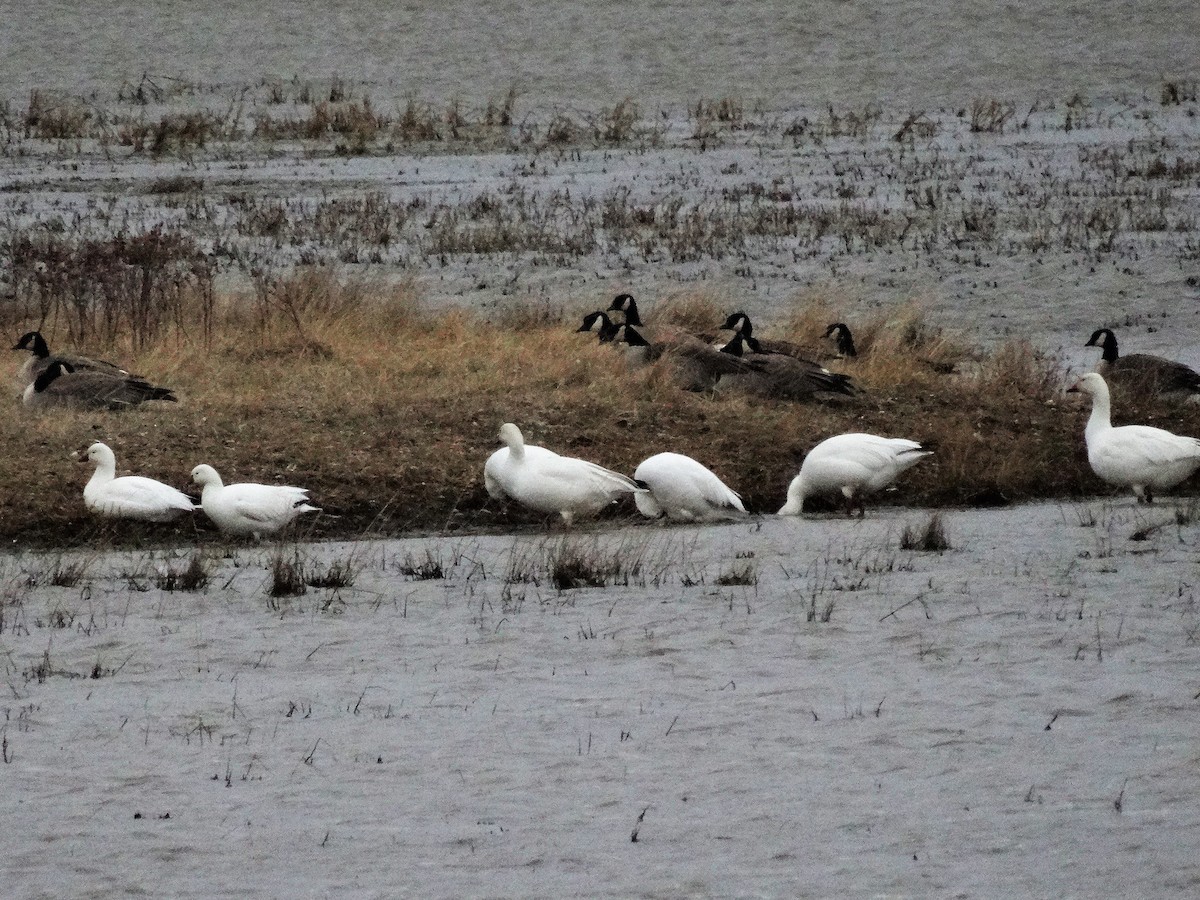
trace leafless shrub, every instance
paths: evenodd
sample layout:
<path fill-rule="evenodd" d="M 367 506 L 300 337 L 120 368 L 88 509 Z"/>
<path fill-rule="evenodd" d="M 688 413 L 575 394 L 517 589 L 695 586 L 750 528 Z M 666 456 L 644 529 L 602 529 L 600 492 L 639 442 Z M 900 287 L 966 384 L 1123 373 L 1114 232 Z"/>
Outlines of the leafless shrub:
<path fill-rule="evenodd" d="M 353 559 L 349 558 L 335 560 L 322 570 L 310 566 L 304 577 L 308 586 L 327 589 L 339 589 L 353 586 L 356 579 L 359 567 L 355 563 Z"/>
<path fill-rule="evenodd" d="M 901 533 L 900 542 L 900 549 L 910 551 L 931 552 L 942 553 L 951 548 L 940 513 L 934 513 L 923 526 L 906 525 Z"/>
<path fill-rule="evenodd" d="M 167 591 L 194 591 L 201 590 L 210 583 L 210 575 L 204 558 L 201 553 L 193 553 L 186 566 L 181 568 L 169 567 L 155 577 L 155 583 L 159 589 Z"/>
<path fill-rule="evenodd" d="M 89 136 L 89 124 L 93 119 L 93 112 L 79 99 L 35 89 L 30 92 L 30 97 L 23 119 L 26 136 L 48 140 L 78 139 Z"/>
<path fill-rule="evenodd" d="M 138 234 L 120 234 L 109 240 L 79 240 L 48 232 L 20 232 L 13 236 L 8 246 L 16 295 L 33 308 L 31 312 L 39 321 L 61 320 L 74 344 L 81 344 L 94 337 L 109 343 L 127 333 L 137 347 L 145 346 L 171 326 L 207 341 L 211 332 L 214 308 L 213 291 L 214 263 L 187 234 L 157 229 Z"/>
<path fill-rule="evenodd" d="M 280 598 L 301 596 L 307 593 L 307 585 L 305 575 L 305 566 L 297 550 L 290 558 L 279 552 L 272 557 L 270 569 L 271 580 L 268 590 L 269 598 Z"/>
<path fill-rule="evenodd" d="M 1198 95 L 1198 86 L 1200 82 L 1193 80 L 1170 80 L 1164 82 L 1161 89 L 1160 99 L 1161 105 L 1179 105 L 1186 102 L 1196 102 Z"/>
<path fill-rule="evenodd" d="M 422 557 L 415 557 L 410 554 L 406 554 L 404 562 L 399 565 L 400 572 L 407 578 L 411 580 L 436 580 L 445 578 L 445 572 L 441 556 L 427 549 Z"/>
<path fill-rule="evenodd" d="M 740 561 L 724 571 L 716 578 L 715 583 L 724 586 L 753 586 L 758 584 L 758 575 L 756 567 L 748 561 Z"/>
<path fill-rule="evenodd" d="M 970 109 L 970 123 L 969 128 L 972 133 L 987 133 L 1002 134 L 1008 121 L 1015 115 L 1015 107 L 1013 103 L 992 98 L 977 98 L 972 101 Z"/>

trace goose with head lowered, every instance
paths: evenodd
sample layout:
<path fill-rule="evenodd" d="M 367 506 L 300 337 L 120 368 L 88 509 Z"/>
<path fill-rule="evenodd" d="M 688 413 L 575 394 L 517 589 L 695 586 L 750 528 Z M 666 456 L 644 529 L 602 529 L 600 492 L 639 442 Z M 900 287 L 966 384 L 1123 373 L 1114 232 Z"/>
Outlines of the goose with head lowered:
<path fill-rule="evenodd" d="M 618 325 L 612 321 L 605 311 L 597 310 L 585 315 L 580 326 L 575 332 L 580 333 L 585 333 L 589 332 L 597 334 L 600 343 L 611 343 L 614 338 Z"/>
<path fill-rule="evenodd" d="M 933 452 L 916 441 L 899 438 L 890 438 L 864 433 L 848 433 L 829 438 L 816 445 L 805 457 L 799 473 L 789 485 L 786 503 L 779 511 L 779 515 L 801 515 L 805 498 L 815 495 L 840 493 L 845 500 L 847 514 L 851 516 L 856 505 L 862 518 L 865 514 L 864 497 L 888 486 L 902 473 Z"/>
<path fill-rule="evenodd" d="M 491 454 L 484 466 L 485 488 L 492 499 L 513 501 L 542 514 L 559 514 L 568 526 L 578 517 L 596 515 L 626 494 L 635 494 L 643 490 L 631 479 L 621 474 L 585 460 L 560 455 L 546 448 L 526 444 L 519 428 L 514 423 L 505 423 L 500 427 L 499 440 L 505 445 Z"/>
<path fill-rule="evenodd" d="M 716 474 L 697 461 L 685 455 L 671 452 L 664 452 L 652 456 L 640 463 L 634 473 L 634 481 L 646 491 L 635 495 L 634 499 L 639 511 L 648 518 L 666 517 L 686 522 L 705 522 L 740 518 L 747 514 L 739 495 L 724 484 Z"/>
<path fill-rule="evenodd" d="M 300 487 L 251 483 L 224 485 L 220 476 L 211 465 L 196 465 L 191 474 L 192 481 L 201 487 L 201 508 L 222 533 L 238 536 L 251 536 L 257 541 L 261 536 L 277 533 L 303 513 L 322 511 L 309 503 L 308 490 Z"/>
<path fill-rule="evenodd" d="M 178 401 L 171 389 L 154 386 L 141 379 L 130 376 L 116 376 L 98 371 L 76 371 L 72 364 L 56 360 L 25 388 L 22 398 L 23 405 L 34 410 L 61 406 L 78 408 L 119 410 L 138 405 L 149 400 Z"/>
<path fill-rule="evenodd" d="M 1085 346 L 1098 347 L 1103 351 L 1096 371 L 1114 386 L 1141 395 L 1157 396 L 1182 399 L 1193 399 L 1200 395 L 1200 374 L 1185 364 L 1150 354 L 1132 354 L 1125 356 L 1119 355 L 1117 338 L 1111 329 L 1101 328 L 1094 331 Z"/>
<path fill-rule="evenodd" d="M 18 372 L 18 378 L 22 384 L 29 384 L 56 362 L 64 362 L 71 366 L 73 371 L 79 372 L 92 371 L 99 372 L 115 377 L 131 377 L 129 372 L 112 363 L 72 354 L 52 354 L 42 334 L 38 331 L 25 332 L 12 349 L 16 351 L 27 350 L 32 354 L 23 364 Z"/>
<path fill-rule="evenodd" d="M 831 372 L 815 363 L 780 353 L 753 353 L 745 344 L 745 335 L 740 331 L 721 349 L 721 353 L 745 361 L 749 367 L 748 371 L 733 378 L 722 380 L 719 386 L 722 390 L 728 388 L 751 395 L 788 400 L 834 400 L 856 395 L 858 390 L 849 376 Z"/>
<path fill-rule="evenodd" d="M 828 325 L 824 333 L 825 338 L 833 338 L 836 344 L 838 356 L 842 358 L 856 358 L 858 354 L 852 333 L 848 325 L 842 321 Z"/>
<path fill-rule="evenodd" d="M 743 311 L 738 311 L 729 315 L 721 327 L 725 331 L 731 331 L 741 336 L 743 345 L 748 352 L 765 355 L 781 355 L 790 357 L 818 370 L 827 371 L 821 364 L 812 358 L 815 352 L 796 343 L 784 340 L 762 339 L 754 335 L 754 326 L 748 315 Z"/>
<path fill-rule="evenodd" d="M 110 447 L 100 441 L 89 446 L 84 459 L 95 464 L 95 469 L 83 492 L 85 507 L 102 517 L 131 519 L 150 522 L 169 522 L 193 511 L 196 507 L 189 496 L 173 487 L 153 479 L 141 476 L 116 476 L 116 458 Z"/>
<path fill-rule="evenodd" d="M 669 366 L 675 382 L 681 389 L 700 393 L 713 389 L 722 377 L 746 374 L 756 371 L 755 366 L 728 353 L 724 353 L 712 345 L 698 338 L 679 331 L 668 332 L 653 343 L 629 323 L 617 325 L 613 340 L 627 345 L 626 360 L 631 368 L 654 364 L 660 360 Z"/>
<path fill-rule="evenodd" d="M 1089 464 L 1098 477 L 1114 486 L 1131 488 L 1139 502 L 1152 503 L 1155 491 L 1172 488 L 1188 478 L 1200 467 L 1200 440 L 1176 434 L 1156 427 L 1138 425 L 1112 426 L 1110 392 L 1103 376 L 1091 372 L 1081 378 L 1067 391 L 1089 394 L 1092 402 L 1092 410 L 1085 428 L 1085 439 Z"/>

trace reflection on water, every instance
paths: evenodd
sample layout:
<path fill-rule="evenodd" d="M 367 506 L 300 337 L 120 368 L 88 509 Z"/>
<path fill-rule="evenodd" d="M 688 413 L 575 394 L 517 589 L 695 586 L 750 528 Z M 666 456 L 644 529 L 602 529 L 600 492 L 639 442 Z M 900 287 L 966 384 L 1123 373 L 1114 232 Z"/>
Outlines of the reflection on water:
<path fill-rule="evenodd" d="M 340 77 L 377 83 L 384 93 L 440 100 L 457 95 L 473 102 L 516 87 L 528 103 L 605 104 L 626 95 L 652 105 L 728 95 L 778 105 L 852 104 L 875 98 L 908 105 L 963 102 L 977 96 L 1062 98 L 1078 90 L 1093 95 L 1154 90 L 1162 78 L 1196 78 L 1200 6 L 1192 0 L 1153 0 L 1132 6 L 1123 0 L 1064 0 L 1035 4 L 970 0 L 954 3 L 857 0 L 788 0 L 730 3 L 719 0 L 627 0 L 602 4 L 537 0 L 418 0 L 332 4 L 324 0 L 299 0 L 286 4 L 230 4 L 217 0 L 48 0 L 38 3 L 0 1 L 0 94 L 18 98 L 37 86 L 107 94 L 145 72 L 216 84 L 254 82 L 264 77 Z"/>

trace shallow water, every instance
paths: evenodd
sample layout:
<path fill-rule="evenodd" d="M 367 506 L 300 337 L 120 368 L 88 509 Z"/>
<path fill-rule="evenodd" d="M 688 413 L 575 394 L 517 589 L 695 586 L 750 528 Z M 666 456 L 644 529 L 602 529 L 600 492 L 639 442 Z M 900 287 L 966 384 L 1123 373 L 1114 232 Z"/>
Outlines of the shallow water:
<path fill-rule="evenodd" d="M 1125 501 L 943 513 L 952 550 L 939 555 L 900 550 L 899 531 L 928 520 L 925 512 L 874 508 L 867 520 L 770 518 L 714 528 L 600 527 L 567 535 L 482 536 L 280 548 L 313 567 L 350 559 L 358 576 L 351 587 L 270 599 L 270 549 L 210 550 L 211 583 L 199 592 L 162 591 L 154 575 L 186 563 L 190 553 L 124 553 L 92 558 L 83 584 L 24 588 L 63 560 L 55 555 L 0 556 L 0 587 L 9 599 L 0 645 L 6 680 L 0 824 L 6 831 L 6 896 L 537 896 L 1194 896 L 1200 873 L 1195 855 L 1197 606 L 1194 595 L 1196 525 L 1176 526 L 1169 506 L 1148 512 Z M 604 586 L 556 591 L 544 574 L 568 548 L 607 567 L 620 558 L 628 574 Z M 433 558 L 445 577 L 420 581 L 403 573 Z"/>
<path fill-rule="evenodd" d="M 871 99 L 921 106 L 966 102 L 977 96 L 1025 98 L 1155 91 L 1161 79 L 1195 75 L 1200 6 L 1189 0 L 1156 0 L 1133 7 L 1119 0 L 1022 4 L 976 0 L 951 4 L 907 1 L 879 4 L 857 0 L 750 2 L 643 0 L 610 4 L 458 0 L 337 4 L 308 0 L 286 4 L 228 4 L 210 0 L 101 3 L 84 2 L 0 3 L 0 83 L 6 96 L 19 97 L 36 87 L 107 93 L 147 72 L 207 83 L 253 83 L 262 78 L 341 78 L 371 82 L 398 96 L 488 98 L 515 86 L 528 102 L 596 106 L 628 95 L 643 103 L 678 103 L 705 97 L 761 98 L 770 105 L 854 104 Z"/>

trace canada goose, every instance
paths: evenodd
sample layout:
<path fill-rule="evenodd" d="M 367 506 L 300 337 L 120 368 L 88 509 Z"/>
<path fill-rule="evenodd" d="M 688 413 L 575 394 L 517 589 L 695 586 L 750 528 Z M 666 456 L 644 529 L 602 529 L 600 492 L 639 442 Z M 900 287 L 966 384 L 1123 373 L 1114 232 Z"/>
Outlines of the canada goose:
<path fill-rule="evenodd" d="M 796 343 L 782 340 L 760 339 L 753 335 L 753 324 L 745 312 L 739 311 L 729 315 L 722 326 L 722 330 L 732 331 L 742 336 L 745 347 L 753 353 L 764 354 L 778 354 L 788 356 L 827 372 L 822 365 L 811 358 L 813 352 Z"/>
<path fill-rule="evenodd" d="M 659 339 L 652 343 L 629 323 L 617 325 L 613 340 L 628 345 L 626 359 L 631 367 L 648 365 L 663 359 L 671 366 L 675 382 L 681 389 L 698 392 L 714 389 L 722 377 L 752 373 L 756 370 L 752 364 L 720 350 L 699 338 L 678 330 L 659 331 Z"/>
<path fill-rule="evenodd" d="M 886 487 L 902 473 L 933 452 L 914 441 L 862 433 L 848 433 L 829 438 L 816 445 L 805 457 L 799 473 L 789 485 L 786 503 L 779 511 L 778 515 L 800 515 L 807 496 L 840 492 L 846 501 L 847 515 L 852 514 L 856 504 L 861 518 L 865 513 L 864 496 Z"/>
<path fill-rule="evenodd" d="M 746 353 L 744 332 L 739 331 L 720 352 L 746 361 L 751 368 L 749 372 L 721 381 L 721 389 L 729 388 L 753 395 L 789 400 L 830 399 L 840 396 L 853 396 L 858 392 L 849 376 L 830 372 L 817 364 L 780 353 Z"/>
<path fill-rule="evenodd" d="M 624 323 L 637 327 L 645 327 L 645 323 L 641 320 L 636 300 L 630 293 L 622 293 L 615 296 L 607 311 L 618 311 L 624 314 Z"/>
<path fill-rule="evenodd" d="M 744 516 L 746 512 L 739 495 L 726 486 L 713 472 L 692 458 L 677 453 L 665 452 L 650 457 L 640 463 L 634 473 L 634 481 L 647 491 L 634 495 L 635 502 L 642 515 L 651 518 L 665 517 L 687 521 L 710 521 Z"/>
<path fill-rule="evenodd" d="M 1088 373 L 1067 390 L 1091 395 L 1092 411 L 1085 427 L 1085 439 L 1090 466 L 1101 479 L 1114 486 L 1131 487 L 1139 502 L 1153 503 L 1153 491 L 1174 487 L 1192 475 L 1200 466 L 1200 440 L 1175 434 L 1155 427 L 1138 425 L 1111 426 L 1111 394 L 1104 378 L 1099 373 Z"/>
<path fill-rule="evenodd" d="M 1117 339 L 1111 329 L 1101 328 L 1093 332 L 1085 346 L 1102 348 L 1102 355 L 1096 370 L 1115 386 L 1139 393 L 1158 395 L 1188 396 L 1200 393 L 1200 374 L 1184 364 L 1149 354 L 1119 355 Z"/>
<path fill-rule="evenodd" d="M 525 444 L 521 431 L 515 424 L 505 423 L 500 427 L 499 440 L 505 445 L 491 454 L 484 466 L 485 487 L 490 497 L 500 500 L 510 499 L 533 510 L 546 514 L 559 514 L 568 526 L 576 516 L 596 515 L 626 493 L 637 493 L 643 490 L 631 478 L 581 459 L 562 456 L 542 447 Z"/>
<path fill-rule="evenodd" d="M 192 481 L 201 486 L 201 508 L 220 531 L 231 535 L 252 536 L 256 541 L 264 535 L 277 532 L 303 513 L 321 511 L 308 503 L 308 490 L 300 487 L 246 483 L 224 485 L 220 476 L 211 465 L 196 465 L 191 474 Z"/>
<path fill-rule="evenodd" d="M 150 400 L 163 400 L 173 402 L 177 400 L 172 390 L 153 386 L 143 380 L 128 376 L 116 376 L 97 371 L 76 372 L 72 364 L 56 360 L 30 384 L 25 388 L 22 399 L 25 406 L 36 409 L 58 406 L 68 406 L 82 408 L 120 410 Z"/>
<path fill-rule="evenodd" d="M 195 506 L 186 494 L 164 483 L 143 476 L 128 476 L 116 477 L 116 462 L 114 452 L 105 444 L 97 441 L 88 448 L 85 458 L 95 464 L 95 469 L 83 492 L 85 507 L 103 517 L 132 519 L 151 522 L 168 522 L 194 510 Z"/>
<path fill-rule="evenodd" d="M 12 349 L 16 351 L 27 350 L 32 354 L 24 363 L 18 371 L 18 378 L 22 384 L 30 384 L 54 362 L 64 362 L 72 366 L 75 372 L 94 371 L 105 373 L 115 377 L 130 377 L 130 373 L 111 363 L 71 354 L 51 354 L 44 338 L 39 331 L 31 331 L 23 335 Z"/>
<path fill-rule="evenodd" d="M 592 332 L 597 334 L 600 343 L 612 343 L 618 325 L 612 321 L 605 311 L 598 310 L 587 314 L 583 319 L 581 326 L 577 329 L 577 333 Z"/>
<path fill-rule="evenodd" d="M 851 330 L 846 323 L 839 322 L 828 325 L 824 333 L 825 338 L 834 337 L 836 343 L 838 356 L 844 358 L 854 358 L 858 355 Z"/>

